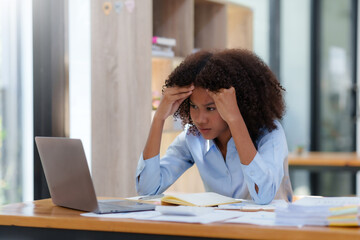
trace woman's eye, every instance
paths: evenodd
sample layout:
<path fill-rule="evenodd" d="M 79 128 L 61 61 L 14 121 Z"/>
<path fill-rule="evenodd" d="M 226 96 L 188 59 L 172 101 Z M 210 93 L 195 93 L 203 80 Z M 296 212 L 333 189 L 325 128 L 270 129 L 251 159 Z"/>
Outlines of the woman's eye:
<path fill-rule="evenodd" d="M 217 109 L 214 107 L 208 107 L 207 110 L 209 111 L 213 111 Z"/>
<path fill-rule="evenodd" d="M 190 107 L 194 109 L 198 108 L 197 107 L 196 105 L 190 104 Z"/>

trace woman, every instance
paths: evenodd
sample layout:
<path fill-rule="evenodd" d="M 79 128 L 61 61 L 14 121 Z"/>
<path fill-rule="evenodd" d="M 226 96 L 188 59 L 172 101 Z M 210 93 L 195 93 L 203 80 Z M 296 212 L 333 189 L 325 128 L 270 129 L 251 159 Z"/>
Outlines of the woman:
<path fill-rule="evenodd" d="M 292 192 L 288 173 L 287 158 L 288 152 L 285 134 L 278 120 L 282 118 L 285 107 L 282 94 L 284 90 L 279 83 L 275 76 L 262 60 L 248 50 L 232 49 L 218 52 L 201 51 L 189 56 L 171 73 L 164 86 L 163 97 L 155 114 L 145 148 L 140 158 L 136 174 L 136 187 L 139 195 L 150 195 L 162 193 L 185 171 L 195 163 L 198 169 L 206 190 L 236 198 L 252 198 L 256 203 L 267 204 L 276 197 L 292 201 Z M 169 147 L 164 157 L 160 159 L 159 155 L 162 131 L 165 119 L 173 114 L 182 120 L 184 130 Z"/>

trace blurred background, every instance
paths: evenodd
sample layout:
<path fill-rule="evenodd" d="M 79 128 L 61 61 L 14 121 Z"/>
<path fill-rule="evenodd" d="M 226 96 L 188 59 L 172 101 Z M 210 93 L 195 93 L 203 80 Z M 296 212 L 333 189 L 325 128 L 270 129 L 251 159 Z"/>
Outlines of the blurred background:
<path fill-rule="evenodd" d="M 268 64 L 286 90 L 285 99 L 287 107 L 286 114 L 282 121 L 287 136 L 289 151 L 293 153 L 324 152 L 356 152 L 358 147 L 358 47 L 358 21 L 359 8 L 357 0 L 239 0 L 223 1 L 201 0 L 122 0 L 116 1 L 82 0 L 0 0 L 0 204 L 44 198 L 49 195 L 34 141 L 34 136 L 54 136 L 78 138 L 82 139 L 98 195 L 115 196 L 134 195 L 133 174 L 144 143 L 151 120 L 151 112 L 155 109 L 162 83 L 174 67 L 188 54 L 200 48 L 246 47 L 252 50 Z M 300 169 L 290 171 L 295 195 L 313 195 L 338 196 L 360 194 L 356 187 L 360 182 L 355 173 L 344 172 L 340 167 L 335 171 L 316 173 Z M 151 41 L 153 36 L 175 39 L 176 43 L 157 53 Z M 164 141 L 170 141 L 179 130 L 179 124 L 170 122 L 169 130 L 164 131 Z M 101 187 L 107 182 L 115 182 L 115 190 Z"/>

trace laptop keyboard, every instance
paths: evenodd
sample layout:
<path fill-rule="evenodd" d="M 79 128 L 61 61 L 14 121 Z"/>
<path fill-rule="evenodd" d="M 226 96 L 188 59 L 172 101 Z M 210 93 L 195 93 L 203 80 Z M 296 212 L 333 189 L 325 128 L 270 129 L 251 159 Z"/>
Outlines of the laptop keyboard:
<path fill-rule="evenodd" d="M 119 212 L 119 211 L 124 209 L 124 207 L 120 205 L 114 204 L 116 202 L 98 202 L 98 207 L 99 205 L 100 212 L 106 212 L 110 213 L 115 212 Z"/>
<path fill-rule="evenodd" d="M 150 204 L 138 203 L 138 202 L 123 200 L 119 200 L 121 201 L 99 201 L 98 203 L 99 209 L 98 213 L 109 213 L 124 212 L 141 211 L 148 210 L 152 210 L 156 207 L 154 205 Z"/>

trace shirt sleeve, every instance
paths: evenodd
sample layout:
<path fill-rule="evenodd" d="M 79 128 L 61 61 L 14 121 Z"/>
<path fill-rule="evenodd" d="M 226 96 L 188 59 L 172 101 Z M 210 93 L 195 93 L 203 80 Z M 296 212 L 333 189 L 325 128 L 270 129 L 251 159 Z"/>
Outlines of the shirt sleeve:
<path fill-rule="evenodd" d="M 265 134 L 258 143 L 258 150 L 252 162 L 248 165 L 241 164 L 245 178 L 245 181 L 248 187 L 251 196 L 254 201 L 259 204 L 268 204 L 273 200 L 280 186 L 284 173 L 284 162 L 288 155 L 288 149 L 285 134 L 280 124 L 278 124 L 278 128 L 269 133 Z M 258 194 L 255 189 L 255 183 L 258 187 Z"/>
<path fill-rule="evenodd" d="M 145 160 L 143 158 L 143 154 L 141 154 L 136 171 L 136 190 L 139 195 L 152 195 L 159 194 L 163 192 L 169 187 L 189 168 L 194 164 L 194 162 L 189 150 L 188 150 L 185 139 L 186 135 L 185 131 L 178 135 L 173 142 L 169 147 L 166 152 L 165 156 L 160 159 L 160 156 L 158 155 L 152 158 Z"/>

